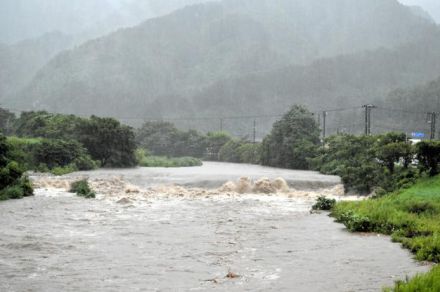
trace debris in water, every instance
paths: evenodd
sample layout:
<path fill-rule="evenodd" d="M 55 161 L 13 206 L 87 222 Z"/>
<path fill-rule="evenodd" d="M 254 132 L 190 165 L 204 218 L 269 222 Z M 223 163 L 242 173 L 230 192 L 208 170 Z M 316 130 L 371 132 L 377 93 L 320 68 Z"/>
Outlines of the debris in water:
<path fill-rule="evenodd" d="M 126 199 L 125 197 L 121 199 L 116 202 L 116 203 L 121 204 L 130 204 L 131 202 L 131 200 L 127 198 Z"/>
<path fill-rule="evenodd" d="M 232 279 L 239 278 L 240 278 L 240 275 L 236 274 L 232 272 L 228 272 L 228 275 L 227 273 L 226 278 Z"/>

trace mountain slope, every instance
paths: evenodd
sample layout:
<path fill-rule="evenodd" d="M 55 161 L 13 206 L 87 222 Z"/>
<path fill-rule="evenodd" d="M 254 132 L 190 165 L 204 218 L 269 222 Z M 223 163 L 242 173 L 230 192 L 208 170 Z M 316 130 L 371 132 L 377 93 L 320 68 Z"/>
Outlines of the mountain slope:
<path fill-rule="evenodd" d="M 40 69 L 59 52 L 71 46 L 73 42 L 72 38 L 66 35 L 59 33 L 50 33 L 37 38 L 24 41 L 11 45 L 0 45 L 0 101 L 6 97 L 14 94 L 30 82 L 38 70 Z"/>
<path fill-rule="evenodd" d="M 1 0 L 0 5 L 0 42 L 11 44 L 27 39 L 37 38 L 44 34 L 59 31 L 65 34 L 74 35 L 79 39 L 89 39 L 109 33 L 119 28 L 136 25 L 147 19 L 164 15 L 190 4 L 204 2 L 209 0 L 91 0 Z"/>
<path fill-rule="evenodd" d="M 393 0 L 325 0 L 281 0 L 276 2 L 269 0 L 224 0 L 224 1 L 191 6 L 161 18 L 150 20 L 134 28 L 122 30 L 59 55 L 42 70 L 22 94 L 12 98 L 19 104 L 32 104 L 36 107 L 59 111 L 69 110 L 78 113 L 120 114 L 131 115 L 145 112 L 145 107 L 162 96 L 180 96 L 189 98 L 203 88 L 223 79 L 233 78 L 261 71 L 271 71 L 289 64 L 307 64 L 317 59 L 383 47 L 392 48 L 433 34 L 438 29 L 430 21 L 414 15 L 409 8 Z"/>

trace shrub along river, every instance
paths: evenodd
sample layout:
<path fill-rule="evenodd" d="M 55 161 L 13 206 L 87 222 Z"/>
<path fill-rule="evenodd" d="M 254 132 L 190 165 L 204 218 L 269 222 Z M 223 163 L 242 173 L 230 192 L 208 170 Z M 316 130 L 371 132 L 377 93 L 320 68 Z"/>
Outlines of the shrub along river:
<path fill-rule="evenodd" d="M 310 172 L 283 170 L 256 166 L 214 163 L 205 163 L 202 167 L 179 169 L 156 169 L 106 170 L 74 174 L 59 178 L 40 176 L 32 177 L 38 189 L 35 197 L 0 203 L 0 291 L 272 291 L 379 291 L 384 286 L 391 286 L 394 281 L 430 269 L 412 260 L 409 253 L 390 241 L 387 236 L 351 234 L 325 214 L 310 214 L 309 210 L 314 198 L 320 194 L 338 196 L 342 194 L 338 178 Z M 68 182 L 87 176 L 98 193 L 97 200 L 87 200 L 65 192 Z M 284 188 L 280 176 L 288 182 L 290 189 Z M 238 182 L 223 184 L 228 181 L 236 181 L 241 177 L 249 177 Z M 274 184 L 273 190 L 263 183 Z"/>

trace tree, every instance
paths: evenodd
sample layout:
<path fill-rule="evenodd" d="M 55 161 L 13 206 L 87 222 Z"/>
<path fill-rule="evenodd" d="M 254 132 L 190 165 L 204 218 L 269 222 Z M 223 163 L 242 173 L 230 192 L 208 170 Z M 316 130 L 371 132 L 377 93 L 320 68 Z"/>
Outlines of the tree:
<path fill-rule="evenodd" d="M 146 150 L 154 155 L 178 157 L 189 156 L 202 158 L 206 150 L 206 142 L 205 137 L 194 130 L 182 131 L 176 128 L 172 123 L 164 122 L 146 122 L 136 133 L 136 140 L 139 146 L 145 150 Z"/>
<path fill-rule="evenodd" d="M 135 166 L 137 162 L 136 161 L 135 152 L 136 148 L 135 135 L 131 127 L 121 125 L 120 122 L 112 118 L 100 118 L 93 115 L 90 119 L 81 121 L 78 126 L 79 140 L 88 150 L 93 159 L 101 162 L 101 166 L 106 167 L 128 167 Z"/>
<path fill-rule="evenodd" d="M 224 132 L 210 132 L 207 134 L 206 141 L 207 151 L 206 158 L 213 161 L 218 161 L 220 157 L 220 149 L 226 144 L 230 141 L 232 140 L 232 138 L 228 133 Z"/>
<path fill-rule="evenodd" d="M 14 123 L 15 118 L 15 114 L 5 109 L 1 108 L 0 109 L 0 133 L 7 134 L 8 134 L 11 132 L 13 123 Z"/>
<path fill-rule="evenodd" d="M 231 140 L 222 146 L 219 152 L 219 159 L 220 161 L 237 163 L 241 162 L 240 159 L 240 154 L 238 150 L 242 145 L 242 142 L 238 140 Z"/>
<path fill-rule="evenodd" d="M 79 123 L 82 119 L 73 115 L 54 114 L 43 111 L 37 112 L 24 112 L 14 123 L 14 130 L 16 135 L 23 137 L 38 137 L 54 139 L 76 139 L 77 133 L 76 129 Z"/>
<path fill-rule="evenodd" d="M 63 167 L 74 164 L 78 170 L 89 170 L 95 168 L 95 166 L 89 155 L 88 156 L 87 151 L 78 141 L 60 140 L 43 140 L 40 144 L 36 144 L 34 148 L 35 163 L 38 165 L 45 164 L 50 169 L 57 167 Z"/>
<path fill-rule="evenodd" d="M 281 120 L 275 123 L 271 132 L 263 141 L 262 150 L 262 161 L 263 165 L 278 167 L 297 169 L 308 169 L 307 155 L 304 155 L 302 150 L 306 148 L 309 149 L 311 145 L 317 145 L 319 142 L 319 136 L 320 132 L 317 124 L 312 114 L 305 108 L 301 106 L 293 106 L 283 117 Z"/>
<path fill-rule="evenodd" d="M 24 169 L 17 162 L 10 159 L 10 154 L 12 146 L 9 144 L 4 136 L 0 134 L 0 200 L 12 199 L 16 199 L 21 198 L 25 196 L 29 196 L 33 195 L 33 190 L 30 183 L 28 179 L 24 174 Z"/>
<path fill-rule="evenodd" d="M 408 168 L 413 158 L 414 153 L 413 148 L 410 144 L 406 142 L 406 135 L 403 133 L 387 133 L 387 134 L 380 136 L 376 143 L 375 148 L 376 156 L 389 171 L 392 175 L 394 172 L 395 164 L 402 160 L 403 162 L 404 168 Z"/>
<path fill-rule="evenodd" d="M 438 168 L 440 161 L 440 141 L 423 141 L 418 143 L 416 149 L 417 147 L 417 157 L 420 163 L 422 171 L 428 171 L 430 176 L 436 176 L 439 172 Z"/>
<path fill-rule="evenodd" d="M 146 150 L 154 155 L 165 156 L 174 156 L 175 148 L 175 143 L 177 140 L 178 133 L 178 129 L 171 123 L 165 122 L 146 122 L 136 133 L 136 140 L 139 146 Z"/>

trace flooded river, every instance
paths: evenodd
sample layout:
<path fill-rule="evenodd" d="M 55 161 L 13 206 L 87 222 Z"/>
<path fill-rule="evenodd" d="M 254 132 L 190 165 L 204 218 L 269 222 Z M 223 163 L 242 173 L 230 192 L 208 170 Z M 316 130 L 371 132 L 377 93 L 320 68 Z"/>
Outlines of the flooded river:
<path fill-rule="evenodd" d="M 340 180 L 334 177 L 327 177 L 311 172 L 301 172 L 228 164 L 207 163 L 203 167 L 188 169 L 158 169 L 106 170 L 77 174 L 63 178 L 67 180 L 77 176 L 87 176 L 102 192 L 96 200 L 86 200 L 64 192 L 59 178 L 58 185 L 47 183 L 46 188 L 37 189 L 35 197 L 0 203 L 0 291 L 379 291 L 383 286 L 390 285 L 396 280 L 429 269 L 412 260 L 410 254 L 383 236 L 350 234 L 325 214 L 310 214 L 311 194 L 336 190 Z M 296 190 L 283 191 L 278 194 L 253 194 L 252 191 L 239 194 L 229 191 L 221 191 L 221 184 L 229 180 L 237 180 L 241 175 L 256 180 L 263 176 L 271 180 L 281 176 Z M 172 183 L 186 186 L 173 195 L 152 196 L 155 187 Z M 202 190 L 202 187 L 220 188 L 214 191 Z M 120 182 L 113 185 L 106 180 Z M 161 188 L 165 194 L 167 188 Z M 186 192 L 191 187 L 196 189 Z"/>

